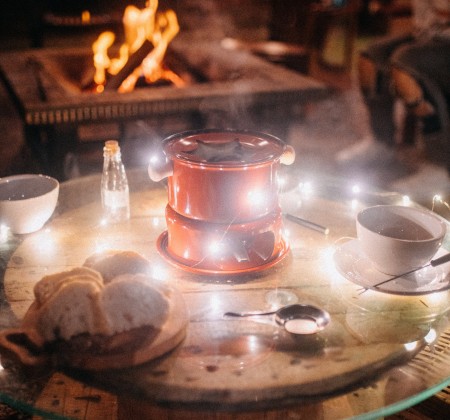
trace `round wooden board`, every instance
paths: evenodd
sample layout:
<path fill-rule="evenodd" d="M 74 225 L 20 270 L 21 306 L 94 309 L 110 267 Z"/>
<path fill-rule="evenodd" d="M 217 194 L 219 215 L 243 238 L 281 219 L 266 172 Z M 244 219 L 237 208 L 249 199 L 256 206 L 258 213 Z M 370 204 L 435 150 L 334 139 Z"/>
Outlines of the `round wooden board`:
<path fill-rule="evenodd" d="M 174 348 L 185 338 L 187 326 L 189 319 L 186 305 L 180 292 L 174 290 L 171 296 L 169 317 L 156 336 L 150 335 L 137 349 L 124 353 L 117 353 L 97 355 L 93 356 L 88 353 L 78 352 L 66 363 L 65 367 L 97 371 L 109 369 L 120 369 L 135 366 L 160 357 Z M 34 357 L 29 353 L 28 348 L 17 344 L 14 339 L 14 334 L 27 334 L 33 341 L 37 341 L 32 327 L 36 318 L 36 310 L 33 303 L 24 318 L 20 328 L 2 331 L 0 338 L 0 346 L 10 351 L 17 356 L 22 363 L 30 365 L 36 365 L 48 362 L 52 358 L 51 354 L 40 357 Z"/>

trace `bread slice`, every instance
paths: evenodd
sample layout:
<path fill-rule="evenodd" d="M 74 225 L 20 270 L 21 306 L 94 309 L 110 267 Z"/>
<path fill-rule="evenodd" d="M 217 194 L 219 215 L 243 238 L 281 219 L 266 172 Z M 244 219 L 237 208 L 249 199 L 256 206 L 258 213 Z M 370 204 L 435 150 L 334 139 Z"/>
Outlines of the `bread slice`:
<path fill-rule="evenodd" d="M 133 251 L 108 250 L 94 254 L 87 258 L 83 265 L 84 266 L 100 272 L 103 278 L 105 283 L 107 283 L 115 277 L 125 274 L 150 273 L 151 265 L 149 261 L 141 255 Z"/>
<path fill-rule="evenodd" d="M 87 267 L 75 267 L 73 269 L 45 276 L 34 286 L 34 293 L 37 304 L 41 306 L 57 292 L 60 287 L 66 283 L 76 280 L 81 280 L 92 281 L 99 285 L 103 285 L 103 279 L 100 273 Z"/>
<path fill-rule="evenodd" d="M 151 284 L 151 279 L 143 275 L 124 275 L 116 278 L 111 282 L 107 284 L 100 295 L 100 307 L 109 325 L 114 331 L 114 333 L 118 333 L 147 325 L 151 325 L 155 328 L 161 328 L 168 318 L 169 310 L 169 302 L 166 295 Z"/>
<path fill-rule="evenodd" d="M 103 312 L 100 308 L 99 299 L 102 287 L 93 281 L 77 280 L 79 279 L 64 283 L 53 296 L 39 308 L 36 315 L 37 329 L 46 341 L 50 341 L 59 339 L 68 340 L 76 335 L 84 333 L 95 334 L 112 334 Z"/>

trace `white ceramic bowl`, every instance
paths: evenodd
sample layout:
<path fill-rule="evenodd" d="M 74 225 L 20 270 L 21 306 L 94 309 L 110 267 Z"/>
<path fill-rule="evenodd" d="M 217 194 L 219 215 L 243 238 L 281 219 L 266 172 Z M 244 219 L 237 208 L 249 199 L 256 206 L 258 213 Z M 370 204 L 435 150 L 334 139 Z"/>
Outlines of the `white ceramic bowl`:
<path fill-rule="evenodd" d="M 367 208 L 358 213 L 356 225 L 358 237 L 362 251 L 371 261 L 377 270 L 390 275 L 398 275 L 422 266 L 428 263 L 436 253 L 441 245 L 446 233 L 446 223 L 437 215 L 429 210 L 405 206 L 381 205 Z"/>
<path fill-rule="evenodd" d="M 57 203 L 59 192 L 59 182 L 55 179 L 48 176 L 32 174 L 23 174 L 0 178 L 0 224 L 9 227 L 13 233 L 22 234 L 34 232 L 40 229 L 47 221 L 53 213 Z"/>

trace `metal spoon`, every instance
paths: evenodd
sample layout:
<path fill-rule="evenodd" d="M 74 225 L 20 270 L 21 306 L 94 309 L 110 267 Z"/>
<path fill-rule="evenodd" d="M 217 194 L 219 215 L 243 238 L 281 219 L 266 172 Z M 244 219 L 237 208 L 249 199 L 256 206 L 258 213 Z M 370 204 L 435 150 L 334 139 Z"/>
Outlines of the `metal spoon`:
<path fill-rule="evenodd" d="M 424 265 L 403 273 L 396 275 L 392 276 L 385 280 L 375 284 L 370 287 L 375 289 L 382 285 L 397 279 L 408 275 L 414 273 L 427 267 L 435 267 L 450 261 L 450 252 L 438 258 L 433 260 L 428 263 Z M 364 287 L 358 290 L 360 295 L 368 290 L 368 288 Z"/>
<path fill-rule="evenodd" d="M 289 332 L 295 334 L 313 334 L 324 329 L 330 321 L 330 315 L 324 310 L 311 305 L 301 304 L 291 304 L 273 311 L 259 312 L 245 312 L 241 313 L 237 312 L 227 312 L 223 315 L 226 317 L 248 317 L 259 316 L 274 315 L 275 322 L 279 325 L 284 327 Z"/>

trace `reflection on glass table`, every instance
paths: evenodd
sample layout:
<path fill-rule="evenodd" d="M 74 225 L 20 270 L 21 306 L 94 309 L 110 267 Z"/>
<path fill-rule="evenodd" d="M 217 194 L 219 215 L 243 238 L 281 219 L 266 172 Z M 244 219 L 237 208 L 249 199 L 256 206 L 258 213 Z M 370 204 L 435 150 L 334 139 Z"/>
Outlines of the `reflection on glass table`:
<path fill-rule="evenodd" d="M 373 191 L 357 192 L 339 179 L 319 178 L 314 184 L 306 182 L 306 175 L 290 171 L 286 180 L 280 179 L 280 201 L 283 211 L 329 229 L 326 233 L 284 218 L 283 233 L 290 248 L 287 256 L 269 268 L 246 275 L 217 275 L 192 273 L 168 262 L 158 251 L 156 243 L 166 229 L 165 212 L 167 194 L 163 183 L 152 183 L 144 171 L 136 170 L 129 173 L 131 200 L 131 219 L 111 226 L 102 222 L 100 199 L 100 177 L 95 175 L 62 183 L 59 202 L 55 214 L 42 230 L 31 235 L 16 236 L 4 229 L 1 234 L 2 277 L 3 281 L 0 318 L 2 329 L 18 326 L 33 301 L 33 285 L 45 275 L 79 266 L 93 253 L 107 249 L 134 250 L 151 261 L 153 279 L 180 290 L 189 312 L 186 336 L 180 344 L 163 356 L 129 368 L 101 371 L 67 368 L 61 369 L 65 374 L 81 382 L 116 394 L 121 407 L 145 407 L 142 412 L 150 413 L 161 406 L 168 410 L 201 410 L 209 414 L 218 410 L 226 412 L 255 412 L 259 410 L 312 410 L 326 418 L 375 418 L 397 412 L 434 394 L 450 384 L 450 351 L 448 267 L 444 265 L 435 271 L 441 285 L 430 293 L 423 294 L 368 290 L 361 294 L 361 285 L 350 277 L 366 276 L 367 267 L 354 261 L 357 252 L 355 217 L 359 210 L 373 204 L 405 204 L 398 194 Z M 0 395 L 3 401 L 9 401 L 33 411 L 40 408 L 34 405 L 56 371 L 38 368 L 29 369 L 2 356 L 3 369 L 0 375 Z M 331 318 L 326 327 L 314 334 L 291 334 L 278 324 L 273 317 L 235 318 L 223 317 L 226 312 L 272 311 L 294 303 L 307 304 L 325 310 Z M 434 275 L 424 274 L 425 278 L 415 280 L 434 284 Z M 449 249 L 445 240 L 442 250 Z"/>

